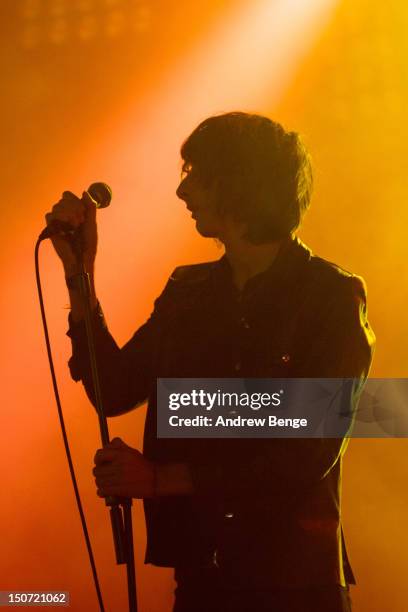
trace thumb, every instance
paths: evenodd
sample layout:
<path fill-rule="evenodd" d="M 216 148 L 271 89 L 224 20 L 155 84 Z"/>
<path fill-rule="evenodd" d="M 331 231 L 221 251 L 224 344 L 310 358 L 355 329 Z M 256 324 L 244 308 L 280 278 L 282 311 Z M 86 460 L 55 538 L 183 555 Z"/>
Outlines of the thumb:
<path fill-rule="evenodd" d="M 96 217 L 97 203 L 87 191 L 84 191 L 82 195 L 82 200 L 84 204 L 86 217 L 89 219 L 93 219 Z"/>
<path fill-rule="evenodd" d="M 121 439 L 122 438 L 116 437 L 110 441 L 109 446 L 113 448 L 131 448 Z"/>

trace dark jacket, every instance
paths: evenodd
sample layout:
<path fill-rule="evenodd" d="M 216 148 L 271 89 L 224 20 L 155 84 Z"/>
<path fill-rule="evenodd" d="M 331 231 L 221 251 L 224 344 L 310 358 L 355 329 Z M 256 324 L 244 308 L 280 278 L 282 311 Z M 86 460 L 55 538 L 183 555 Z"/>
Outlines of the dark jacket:
<path fill-rule="evenodd" d="M 348 377 L 357 379 L 350 397 L 350 403 L 368 375 L 375 338 L 366 318 L 365 288 L 363 280 L 316 256 L 296 238 L 284 242 L 271 268 L 248 281 L 241 296 L 234 285 L 226 256 L 218 261 L 176 268 L 156 302 L 152 316 L 120 350 L 107 330 L 100 308 L 93 315 L 105 413 L 110 416 L 124 413 L 149 399 L 144 440 L 144 453 L 150 459 L 160 462 L 183 462 L 189 465 L 194 483 L 194 495 L 144 500 L 148 538 L 146 561 L 161 566 L 205 566 L 214 560 L 239 581 L 250 586 L 343 584 L 355 581 L 345 552 L 340 519 L 341 458 L 346 446 L 346 439 L 156 439 L 156 377 L 201 378 Z M 71 324 L 69 333 L 73 343 L 73 355 L 70 362 L 73 380 L 83 379 L 89 398 L 93 401 L 83 323 Z"/>

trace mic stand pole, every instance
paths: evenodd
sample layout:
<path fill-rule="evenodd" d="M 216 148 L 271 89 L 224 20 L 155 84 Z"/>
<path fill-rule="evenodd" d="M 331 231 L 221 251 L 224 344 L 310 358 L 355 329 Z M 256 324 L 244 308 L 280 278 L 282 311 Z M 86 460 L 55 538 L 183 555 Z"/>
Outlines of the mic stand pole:
<path fill-rule="evenodd" d="M 106 497 L 105 502 L 110 508 L 110 513 L 116 559 L 117 564 L 127 564 L 127 575 L 129 612 L 137 612 L 137 602 L 135 568 L 133 543 L 132 520 L 132 514 L 131 510 L 132 498 Z M 72 238 L 72 243 L 80 268 L 80 272 L 75 278 L 83 307 L 87 340 L 94 392 L 95 401 L 99 422 L 102 445 L 105 446 L 110 442 L 107 422 L 103 407 L 97 364 L 94 335 L 92 324 L 92 312 L 90 299 L 91 295 L 91 289 L 89 275 L 84 268 L 81 231 L 76 231 Z"/>

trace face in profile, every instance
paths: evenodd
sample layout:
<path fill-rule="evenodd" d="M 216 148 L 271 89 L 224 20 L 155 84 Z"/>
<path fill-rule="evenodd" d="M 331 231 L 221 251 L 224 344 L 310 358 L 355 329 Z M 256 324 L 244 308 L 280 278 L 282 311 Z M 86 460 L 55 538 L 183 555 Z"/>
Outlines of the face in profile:
<path fill-rule="evenodd" d="M 197 169 L 190 164 L 184 164 L 183 168 L 182 179 L 176 192 L 177 196 L 185 202 L 188 210 L 195 221 L 197 230 L 203 237 L 218 237 L 222 220 L 217 210 L 216 201 L 216 195 L 214 186 L 205 186 L 198 174 Z"/>
<path fill-rule="evenodd" d="M 210 237 L 222 240 L 230 228 L 233 223 L 231 218 L 218 211 L 217 186 L 215 181 L 209 186 L 201 179 L 197 170 L 192 164 L 184 164 L 183 168 L 182 179 L 176 191 L 177 196 L 186 203 L 187 209 L 196 223 L 196 230 L 204 237 Z"/>

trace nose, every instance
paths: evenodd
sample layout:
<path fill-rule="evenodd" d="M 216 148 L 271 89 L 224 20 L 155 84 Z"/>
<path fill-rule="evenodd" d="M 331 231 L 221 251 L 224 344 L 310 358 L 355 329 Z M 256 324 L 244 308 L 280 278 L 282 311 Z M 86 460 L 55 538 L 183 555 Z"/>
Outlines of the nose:
<path fill-rule="evenodd" d="M 177 197 L 185 201 L 188 194 L 186 181 L 187 177 L 184 177 L 181 181 L 176 191 L 176 193 Z"/>

